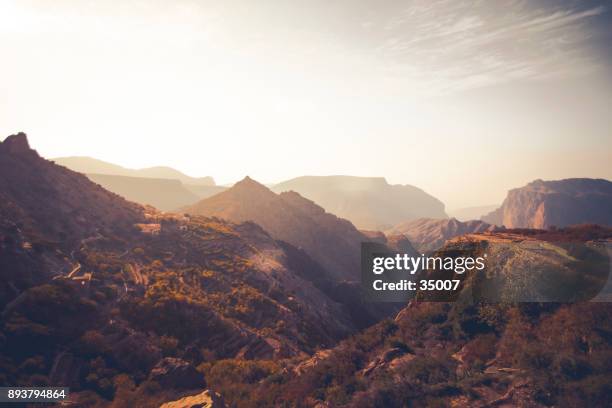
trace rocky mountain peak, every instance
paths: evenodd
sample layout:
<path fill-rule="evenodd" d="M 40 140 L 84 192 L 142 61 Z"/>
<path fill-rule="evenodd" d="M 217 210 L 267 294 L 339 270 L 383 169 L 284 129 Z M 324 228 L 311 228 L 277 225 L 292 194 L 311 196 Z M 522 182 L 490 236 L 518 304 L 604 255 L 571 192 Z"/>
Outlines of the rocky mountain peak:
<path fill-rule="evenodd" d="M 18 154 L 30 152 L 35 152 L 30 147 L 28 141 L 27 136 L 24 132 L 20 132 L 9 136 L 0 144 L 1 149 L 11 154 Z"/>
<path fill-rule="evenodd" d="M 139 205 L 129 202 L 105 190 L 82 175 L 64 168 L 42 158 L 30 147 L 25 133 L 17 133 L 6 138 L 0 145 L 0 219 L 7 219 L 19 224 L 24 233 L 31 233 L 39 238 L 65 246 L 69 246 L 74 242 L 99 232 L 110 231 L 111 227 L 118 230 L 132 230 L 133 224 L 142 219 L 142 209 Z"/>
<path fill-rule="evenodd" d="M 269 188 L 262 184 L 256 181 L 248 176 L 245 177 L 245 178 L 234 184 L 231 188 L 227 190 L 227 193 L 241 196 L 248 195 L 252 198 L 271 198 L 275 196 L 275 195 Z"/>
<path fill-rule="evenodd" d="M 305 250 L 336 279 L 347 280 L 355 280 L 359 269 L 360 244 L 365 238 L 351 223 L 325 211 L 316 204 L 294 192 L 277 194 L 258 182 L 246 177 L 229 189 L 212 197 L 205 199 L 186 209 L 186 212 L 195 215 L 214 216 L 236 222 L 252 221 L 258 224 L 273 237 Z"/>

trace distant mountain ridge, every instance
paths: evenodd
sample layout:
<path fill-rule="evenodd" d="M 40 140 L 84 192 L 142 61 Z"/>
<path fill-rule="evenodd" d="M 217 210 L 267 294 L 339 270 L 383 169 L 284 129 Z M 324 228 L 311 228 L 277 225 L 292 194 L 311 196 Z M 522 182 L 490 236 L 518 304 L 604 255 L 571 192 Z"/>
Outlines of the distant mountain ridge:
<path fill-rule="evenodd" d="M 185 187 L 179 180 L 171 179 L 161 179 L 100 174 L 92 174 L 90 173 L 85 175 L 92 181 L 100 185 L 106 189 L 122 196 L 131 201 L 137 202 L 146 205 L 150 205 L 163 211 L 172 211 L 198 201 L 201 197 L 197 195 Z M 213 188 L 216 186 L 205 186 L 205 188 Z"/>
<path fill-rule="evenodd" d="M 478 206 L 459 208 L 451 210 L 446 210 L 449 216 L 463 222 L 473 220 L 478 220 L 483 216 L 498 208 L 499 204 L 489 205 Z"/>
<path fill-rule="evenodd" d="M 143 169 L 129 169 L 103 161 L 87 157 L 68 157 L 53 159 L 56 163 L 78 172 L 83 173 L 91 180 L 108 190 L 120 195 L 131 201 L 146 205 L 150 205 L 163 211 L 175 211 L 192 204 L 203 198 L 211 196 L 226 189 L 226 187 L 216 185 L 212 177 L 194 178 L 168 167 L 154 167 Z"/>
<path fill-rule="evenodd" d="M 148 168 L 136 169 L 127 168 L 107 162 L 89 157 L 83 156 L 73 156 L 71 157 L 62 157 L 51 159 L 56 163 L 81 173 L 90 174 L 98 174 L 122 176 L 162 179 L 173 179 L 181 181 L 182 183 L 200 186 L 214 186 L 216 181 L 211 177 L 190 177 L 179 171 L 170 167 L 162 166 L 157 166 Z"/>
<path fill-rule="evenodd" d="M 446 241 L 461 235 L 485 232 L 491 232 L 500 230 L 500 228 L 478 220 L 472 220 L 465 222 L 461 222 L 454 218 L 446 219 L 431 219 L 423 218 L 399 224 L 384 233 L 390 236 L 397 235 L 403 235 L 420 251 L 426 252 L 438 249 L 443 246 Z"/>
<path fill-rule="evenodd" d="M 327 211 L 352 222 L 356 227 L 366 230 L 384 230 L 400 222 L 424 217 L 433 218 L 447 218 L 442 202 L 418 188 L 410 185 L 391 185 L 382 177 L 328 176 L 304 176 L 282 182 L 272 187 L 274 192 L 294 191 L 306 198 L 315 202 Z"/>
<path fill-rule="evenodd" d="M 523 187 L 510 190 L 500 208 L 482 217 L 483 221 L 497 225 L 503 225 L 509 228 L 536 228 L 545 229 L 553 226 L 560 227 L 578 224 L 587 224 L 612 225 L 612 182 L 604 179 L 574 178 L 550 181 L 536 180 Z"/>

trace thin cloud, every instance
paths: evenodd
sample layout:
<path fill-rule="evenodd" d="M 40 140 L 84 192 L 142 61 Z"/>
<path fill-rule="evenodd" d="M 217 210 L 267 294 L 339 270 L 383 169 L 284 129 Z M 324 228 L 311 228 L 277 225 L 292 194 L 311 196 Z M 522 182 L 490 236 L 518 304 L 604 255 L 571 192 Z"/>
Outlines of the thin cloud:
<path fill-rule="evenodd" d="M 521 79 L 532 79 L 583 73 L 596 68 L 599 62 L 581 46 L 590 38 L 590 19 L 608 11 L 603 5 L 582 10 L 573 8 L 533 9 L 520 2 L 509 2 L 506 8 L 494 7 L 488 1 L 479 7 L 444 0 L 436 2 L 417 2 L 398 15 L 389 19 L 384 26 L 385 36 L 374 52 L 382 60 L 396 64 L 395 73 L 405 72 L 405 80 L 410 83 L 417 82 L 421 92 L 434 94 L 447 93 Z"/>

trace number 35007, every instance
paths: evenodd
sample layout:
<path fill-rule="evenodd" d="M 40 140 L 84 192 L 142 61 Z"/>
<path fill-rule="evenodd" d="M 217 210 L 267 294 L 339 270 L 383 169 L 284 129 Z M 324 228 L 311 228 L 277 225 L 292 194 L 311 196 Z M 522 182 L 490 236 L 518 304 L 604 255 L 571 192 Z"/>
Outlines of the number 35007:
<path fill-rule="evenodd" d="M 455 290 L 459 287 L 460 280 L 456 279 L 457 280 L 420 280 L 419 285 L 419 290 Z"/>

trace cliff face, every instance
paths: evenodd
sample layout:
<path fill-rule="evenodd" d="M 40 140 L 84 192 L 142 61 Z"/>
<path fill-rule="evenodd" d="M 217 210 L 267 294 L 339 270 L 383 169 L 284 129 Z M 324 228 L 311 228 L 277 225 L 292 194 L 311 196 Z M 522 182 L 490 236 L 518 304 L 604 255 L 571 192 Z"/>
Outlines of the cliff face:
<path fill-rule="evenodd" d="M 583 178 L 552 181 L 537 180 L 521 188 L 510 190 L 507 197 L 500 208 L 482 217 L 483 221 L 497 225 L 503 225 L 509 228 L 539 228 L 544 229 L 554 226 L 561 227 L 570 225 L 587 223 L 591 224 L 612 225 L 612 182 L 602 179 L 590 179 Z"/>

